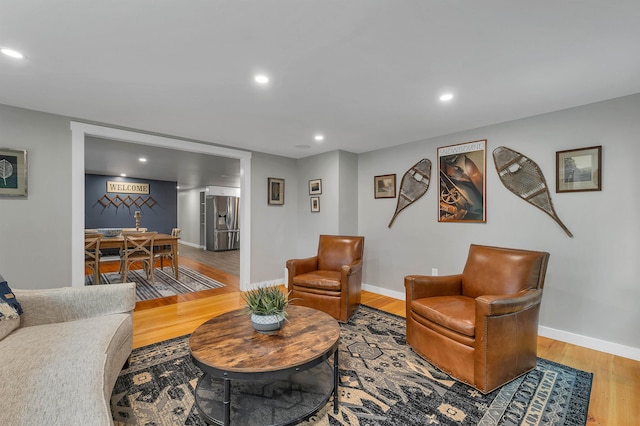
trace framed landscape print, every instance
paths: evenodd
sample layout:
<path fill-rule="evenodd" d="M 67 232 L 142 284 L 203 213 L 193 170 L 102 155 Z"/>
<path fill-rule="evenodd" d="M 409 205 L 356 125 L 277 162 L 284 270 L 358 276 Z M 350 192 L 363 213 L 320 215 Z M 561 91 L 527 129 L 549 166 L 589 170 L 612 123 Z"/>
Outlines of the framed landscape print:
<path fill-rule="evenodd" d="M 601 191 L 601 169 L 602 146 L 594 146 L 585 148 L 560 151 L 556 152 L 556 192 Z"/>
<path fill-rule="evenodd" d="M 285 189 L 285 183 L 284 179 L 278 178 L 273 178 L 269 177 L 268 180 L 268 205 L 284 205 Z"/>
<path fill-rule="evenodd" d="M 313 180 L 309 180 L 309 195 L 317 195 L 322 194 L 322 183 L 321 179 L 315 179 Z"/>
<path fill-rule="evenodd" d="M 374 176 L 374 198 L 396 198 L 396 174 L 387 174 L 387 175 Z"/>
<path fill-rule="evenodd" d="M 23 150 L 6 148 L 0 148 L 0 196 L 5 197 L 27 197 L 27 151 Z"/>
<path fill-rule="evenodd" d="M 485 182 L 486 170 L 486 150 L 487 140 L 480 140 L 466 143 L 437 148 L 439 176 L 438 184 L 439 202 L 439 209 L 438 222 L 486 222 L 486 186 Z"/>

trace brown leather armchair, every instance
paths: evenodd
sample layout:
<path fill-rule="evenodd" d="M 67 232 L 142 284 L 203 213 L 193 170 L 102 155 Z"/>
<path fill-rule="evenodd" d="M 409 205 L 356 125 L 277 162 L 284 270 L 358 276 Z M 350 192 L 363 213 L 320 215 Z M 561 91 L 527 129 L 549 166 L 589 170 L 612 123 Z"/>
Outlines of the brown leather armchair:
<path fill-rule="evenodd" d="M 470 385 L 484 393 L 492 391 L 534 368 L 537 360 L 537 334 L 539 310 L 549 254 L 544 252 L 471 245 L 463 274 L 447 276 L 429 276 L 411 275 L 405 277 L 406 301 L 407 343 L 418 353 L 434 365 L 455 378 Z"/>
<path fill-rule="evenodd" d="M 347 322 L 354 311 L 359 307 L 361 299 L 362 262 L 364 246 L 364 237 L 358 236 L 344 236 L 320 235 L 317 255 L 306 259 L 289 259 L 286 264 L 288 271 L 288 288 L 291 292 L 290 298 L 295 299 L 294 304 L 317 309 L 327 313 L 342 322 Z"/>

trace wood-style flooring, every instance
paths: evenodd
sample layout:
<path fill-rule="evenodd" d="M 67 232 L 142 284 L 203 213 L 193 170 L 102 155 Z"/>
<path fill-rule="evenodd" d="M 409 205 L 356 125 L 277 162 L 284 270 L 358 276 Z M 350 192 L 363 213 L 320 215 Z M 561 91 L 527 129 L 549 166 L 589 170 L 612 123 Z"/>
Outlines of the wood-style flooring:
<path fill-rule="evenodd" d="M 179 244 L 179 254 L 184 257 L 186 257 L 230 274 L 233 275 L 239 276 L 240 272 L 240 260 L 239 262 L 240 251 L 236 250 L 222 251 L 214 252 L 181 244 Z"/>
<path fill-rule="evenodd" d="M 638 425 L 638 410 L 640 406 L 640 362 L 546 338 L 538 337 L 538 356 L 553 361 L 586 371 L 594 373 L 594 377 L 590 403 L 588 425 Z M 239 277 L 186 257 L 187 253 L 181 246 L 180 253 L 180 263 L 227 285 L 222 288 L 142 302 L 137 302 L 134 314 L 134 347 L 139 347 L 191 333 L 195 328 L 213 316 L 243 307 L 243 303 L 239 289 Z M 405 305 L 404 301 L 364 291 L 362 295 L 362 304 L 405 317 Z"/>

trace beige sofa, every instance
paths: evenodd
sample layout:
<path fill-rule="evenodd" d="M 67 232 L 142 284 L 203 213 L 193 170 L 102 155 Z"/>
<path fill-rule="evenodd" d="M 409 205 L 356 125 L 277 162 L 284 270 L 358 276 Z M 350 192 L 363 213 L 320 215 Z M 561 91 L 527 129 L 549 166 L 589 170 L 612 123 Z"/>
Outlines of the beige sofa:
<path fill-rule="evenodd" d="M 13 290 L 17 300 L 22 305 L 23 313 L 20 318 L 20 326 L 0 341 L 0 425 L 24 426 L 45 425 L 113 425 L 109 398 L 118 375 L 131 352 L 132 344 L 132 314 L 135 304 L 135 285 L 130 283 L 75 288 L 71 287 L 41 290 Z"/>

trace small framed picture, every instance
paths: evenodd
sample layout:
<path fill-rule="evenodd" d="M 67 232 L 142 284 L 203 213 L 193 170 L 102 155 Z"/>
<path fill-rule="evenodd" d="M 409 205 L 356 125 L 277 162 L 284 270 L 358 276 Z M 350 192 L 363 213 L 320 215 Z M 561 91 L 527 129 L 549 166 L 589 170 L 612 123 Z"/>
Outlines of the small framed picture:
<path fill-rule="evenodd" d="M 0 148 L 0 196 L 5 197 L 27 197 L 27 151 L 23 150 L 6 148 Z"/>
<path fill-rule="evenodd" d="M 591 147 L 560 151 L 556 152 L 556 192 L 601 191 L 601 178 L 602 146 L 595 146 Z"/>
<path fill-rule="evenodd" d="M 322 183 L 321 179 L 315 179 L 313 180 L 309 180 L 309 195 L 317 195 L 322 194 Z"/>
<path fill-rule="evenodd" d="M 316 197 L 310 197 L 310 202 L 311 212 L 320 212 L 320 197 L 318 196 L 314 196 Z"/>
<path fill-rule="evenodd" d="M 284 205 L 285 197 L 285 180 L 281 178 L 274 178 L 268 177 L 268 205 Z"/>
<path fill-rule="evenodd" d="M 396 198 L 396 174 L 388 174 L 386 175 L 380 175 L 374 177 L 374 198 Z"/>

